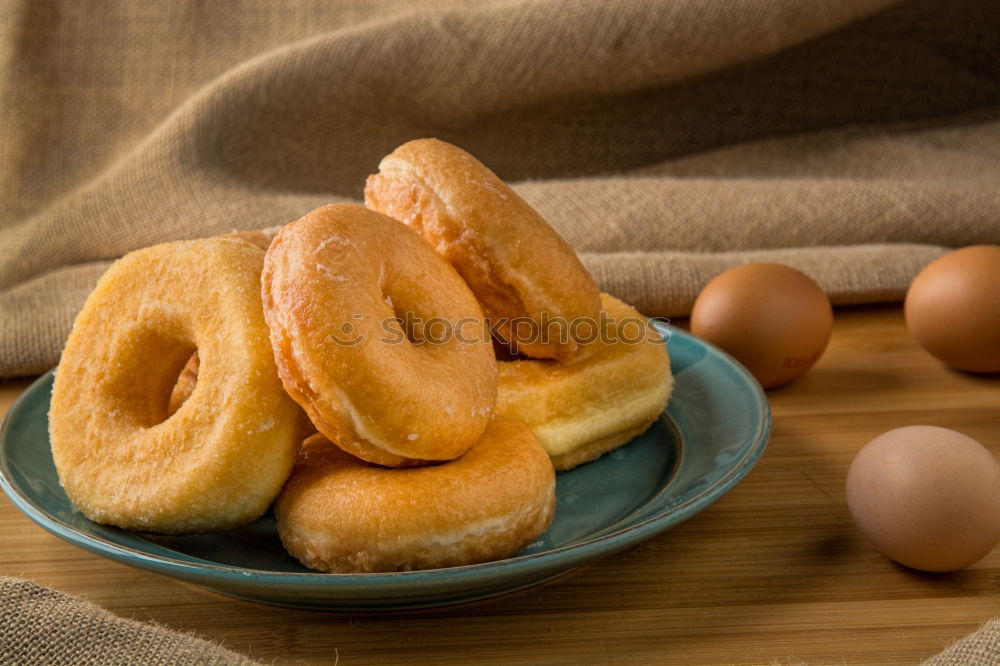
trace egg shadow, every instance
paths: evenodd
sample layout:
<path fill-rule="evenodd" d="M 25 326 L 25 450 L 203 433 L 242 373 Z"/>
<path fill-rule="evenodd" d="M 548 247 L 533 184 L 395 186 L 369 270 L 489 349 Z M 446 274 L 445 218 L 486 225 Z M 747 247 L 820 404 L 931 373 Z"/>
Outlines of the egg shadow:
<path fill-rule="evenodd" d="M 941 572 L 933 572 L 916 569 L 892 560 L 888 560 L 895 570 L 903 573 L 940 596 L 966 596 L 972 594 L 996 594 L 997 581 L 995 576 L 985 576 L 974 568 L 965 568 L 953 571 Z"/>
<path fill-rule="evenodd" d="M 956 368 L 943 363 L 939 362 L 944 369 L 953 376 L 960 377 L 984 385 L 996 384 L 1000 385 L 1000 371 L 988 372 L 977 372 Z"/>
<path fill-rule="evenodd" d="M 858 395 L 859 387 L 863 387 L 865 392 L 873 391 L 878 392 L 894 390 L 905 384 L 905 380 L 900 377 L 899 373 L 892 370 L 868 366 L 831 366 L 819 365 L 789 383 L 766 390 L 769 396 L 774 395 L 790 396 L 799 393 L 807 393 L 820 390 L 827 392 L 834 391 L 838 394 Z"/>

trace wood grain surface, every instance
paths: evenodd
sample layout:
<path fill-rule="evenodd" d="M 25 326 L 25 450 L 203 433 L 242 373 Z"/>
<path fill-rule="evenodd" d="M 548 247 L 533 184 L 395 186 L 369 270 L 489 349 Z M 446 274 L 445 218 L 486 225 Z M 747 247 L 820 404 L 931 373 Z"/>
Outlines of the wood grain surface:
<path fill-rule="evenodd" d="M 774 434 L 760 463 L 734 491 L 688 522 L 621 554 L 597 562 L 545 585 L 484 602 L 439 610 L 377 615 L 354 615 L 282 609 L 233 600 L 187 584 L 113 563 L 64 543 L 35 526 L 5 499 L 0 500 L 0 574 L 24 577 L 92 601 L 123 617 L 150 620 L 205 636 L 258 659 L 280 663 L 399 664 L 515 664 L 916 663 L 1000 613 L 1000 549 L 967 570 L 949 574 L 924 574 L 895 565 L 873 550 L 853 526 L 844 501 L 844 476 L 855 452 L 873 437 L 896 426 L 934 424 L 963 431 L 1000 455 L 1000 378 L 977 377 L 948 370 L 920 350 L 907 333 L 899 306 L 838 309 L 831 347 L 813 370 L 792 385 L 768 393 L 774 410 Z M 0 383 L 0 410 L 5 411 L 27 382 Z"/>

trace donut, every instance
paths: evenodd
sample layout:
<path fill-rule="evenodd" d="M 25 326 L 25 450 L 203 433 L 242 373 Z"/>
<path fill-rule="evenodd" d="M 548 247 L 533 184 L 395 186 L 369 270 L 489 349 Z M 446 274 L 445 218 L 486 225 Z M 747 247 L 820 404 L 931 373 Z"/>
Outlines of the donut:
<path fill-rule="evenodd" d="M 379 173 L 369 176 L 365 189 L 366 206 L 402 221 L 423 236 L 465 279 L 490 319 L 494 333 L 522 354 L 532 357 L 566 359 L 579 350 L 572 323 L 578 319 L 596 319 L 600 311 L 599 289 L 573 250 L 544 219 L 488 168 L 457 146 L 434 139 L 418 139 L 402 145 L 380 161 Z"/>
<path fill-rule="evenodd" d="M 284 392 L 278 378 L 261 309 L 260 278 L 265 252 L 241 240 L 208 239 L 168 243 L 132 252 L 113 264 L 100 280 L 75 321 L 57 369 L 49 416 L 51 449 L 58 477 L 68 497 L 84 515 L 95 522 L 155 533 L 195 533 L 236 527 L 260 516 L 276 496 L 294 464 L 303 413 Z M 198 380 L 189 398 L 168 418 L 168 398 L 180 371 L 196 349 L 199 353 Z"/>
<path fill-rule="evenodd" d="M 463 456 L 450 462 L 417 468 L 391 469 L 372 465 L 347 454 L 319 434 L 305 440 L 293 472 L 275 504 L 274 512 L 280 537 L 287 551 L 309 568 L 336 573 L 383 572 L 457 566 L 504 558 L 520 551 L 548 529 L 555 511 L 555 474 L 547 455 L 527 427 L 513 420 L 493 418 L 481 439 Z"/>
<path fill-rule="evenodd" d="M 318 209 L 281 229 L 266 254 L 262 279 L 263 306 L 280 377 L 287 392 L 303 407 L 318 430 L 344 450 L 368 462 L 396 467 L 453 459 L 467 451 L 482 435 L 491 415 L 497 389 L 496 364 L 486 323 L 478 303 L 458 274 L 412 230 L 392 219 L 355 204 L 333 204 Z"/>
<path fill-rule="evenodd" d="M 667 350 L 659 334 L 638 311 L 608 294 L 602 294 L 602 333 L 588 345 L 591 353 L 564 361 L 523 359 L 498 362 L 499 387 L 496 413 L 523 421 L 532 430 L 551 457 L 556 470 L 566 470 L 593 459 L 629 441 L 644 432 L 664 410 L 672 390 L 673 382 Z"/>
<path fill-rule="evenodd" d="M 167 415 L 172 415 L 183 404 L 193 391 L 197 381 L 199 361 L 196 351 L 183 368 L 169 398 Z M 266 251 L 281 226 L 273 226 L 271 227 L 257 230 L 237 231 L 217 237 L 219 238 L 234 238 L 246 241 Z"/>

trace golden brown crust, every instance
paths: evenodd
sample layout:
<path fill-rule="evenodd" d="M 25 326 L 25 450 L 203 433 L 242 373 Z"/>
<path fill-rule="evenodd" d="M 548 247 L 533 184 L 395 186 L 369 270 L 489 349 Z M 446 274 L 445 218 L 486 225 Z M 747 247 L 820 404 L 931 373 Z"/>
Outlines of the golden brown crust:
<path fill-rule="evenodd" d="M 559 471 L 569 470 L 579 465 L 590 461 L 629 442 L 642 434 L 655 422 L 658 415 L 642 420 L 636 425 L 608 435 L 584 442 L 577 447 L 564 454 L 556 455 L 551 457 L 554 468 Z"/>
<path fill-rule="evenodd" d="M 610 295 L 602 294 L 601 299 L 607 323 L 605 341 L 598 340 L 587 345 L 589 354 L 577 356 L 567 361 L 519 360 L 498 363 L 499 389 L 496 410 L 498 414 L 521 420 L 529 426 L 552 458 L 557 469 L 564 470 L 585 462 L 627 442 L 648 428 L 665 408 L 671 392 L 673 383 L 666 346 L 639 312 Z M 641 328 L 644 333 L 642 342 L 630 342 Z M 617 341 L 609 339 L 614 333 Z"/>
<path fill-rule="evenodd" d="M 555 477 L 551 462 L 530 431 L 518 422 L 500 418 L 493 420 L 481 439 L 462 458 L 438 465 L 409 469 L 386 469 L 368 464 L 342 452 L 319 434 L 303 443 L 295 469 L 274 507 L 279 534 L 287 550 L 310 568 L 339 573 L 382 572 L 466 565 L 502 558 L 519 552 L 548 528 L 555 510 Z"/>
<path fill-rule="evenodd" d="M 495 402 L 496 365 L 481 309 L 462 279 L 412 231 L 394 220 L 354 204 L 335 204 L 318 209 L 282 229 L 267 252 L 262 280 L 263 304 L 279 374 L 287 392 L 306 410 L 317 429 L 349 453 L 379 465 L 402 466 L 460 457 L 484 432 Z M 405 320 L 408 313 L 426 322 L 435 317 L 444 327 L 462 331 L 462 337 L 451 335 L 439 342 L 411 343 L 397 317 Z"/>
<path fill-rule="evenodd" d="M 294 462 L 301 412 L 282 390 L 274 365 L 260 303 L 259 280 L 264 254 L 259 248 L 238 240 L 209 239 L 158 245 L 128 254 L 106 271 L 75 321 L 56 375 L 49 418 L 52 453 L 61 482 L 73 503 L 92 521 L 163 534 L 197 532 L 234 527 L 259 517 L 280 489 Z M 168 397 L 180 371 L 198 349 L 201 378 L 186 401 L 168 418 Z"/>
<path fill-rule="evenodd" d="M 197 380 L 199 361 L 196 352 L 184 366 L 171 393 L 168 408 L 168 416 L 173 414 L 184 403 L 194 390 Z M 215 237 L 244 240 L 266 251 L 274 237 L 280 229 L 280 225 L 257 230 L 237 231 Z"/>
<path fill-rule="evenodd" d="M 380 162 L 380 173 L 370 176 L 364 192 L 367 206 L 397 219 L 419 232 L 464 278 L 503 338 L 516 341 L 518 352 L 537 358 L 568 358 L 579 349 L 568 324 L 576 319 L 597 318 L 600 308 L 598 287 L 570 246 L 550 227 L 546 221 L 489 169 L 465 151 L 437 139 L 420 139 L 403 144 Z M 522 321 L 523 327 L 517 330 L 509 322 Z"/>

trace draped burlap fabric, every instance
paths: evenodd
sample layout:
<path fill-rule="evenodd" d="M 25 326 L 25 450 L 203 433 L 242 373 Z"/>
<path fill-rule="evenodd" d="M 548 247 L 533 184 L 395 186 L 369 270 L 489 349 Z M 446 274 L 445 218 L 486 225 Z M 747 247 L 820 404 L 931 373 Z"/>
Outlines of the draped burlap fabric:
<path fill-rule="evenodd" d="M 260 664 L 223 647 L 188 634 L 177 632 L 164 627 L 120 618 L 86 601 L 65 595 L 23 579 L 0 577 L 0 663 L 10 666 L 60 666 L 65 665 L 136 666 L 251 666 Z"/>
<path fill-rule="evenodd" d="M 54 365 L 75 313 L 109 261 L 133 249 L 158 242 L 285 223 L 328 201 L 360 199 L 364 178 L 387 152 L 408 139 L 433 135 L 467 148 L 509 181 L 574 245 L 603 287 L 653 315 L 683 315 L 706 280 L 727 267 L 750 260 L 780 260 L 812 274 L 837 303 L 898 299 L 916 271 L 948 246 L 1000 241 L 1000 4 L 989 0 L 844 0 L 830 4 L 795 0 L 512 0 L 500 2 L 353 0 L 113 2 L 10 0 L 0 13 L 0 375 L 34 374 Z"/>
<path fill-rule="evenodd" d="M 162 626 L 120 618 L 86 601 L 62 594 L 27 580 L 0 577 L 0 663 L 11 666 L 46 664 L 50 666 L 75 666 L 83 664 L 132 666 L 136 664 L 147 666 L 253 666 L 259 663 L 221 646 L 189 634 L 174 631 Z M 994 620 L 923 663 L 925 666 L 994 666 L 1000 654 L 1000 620 Z"/>

